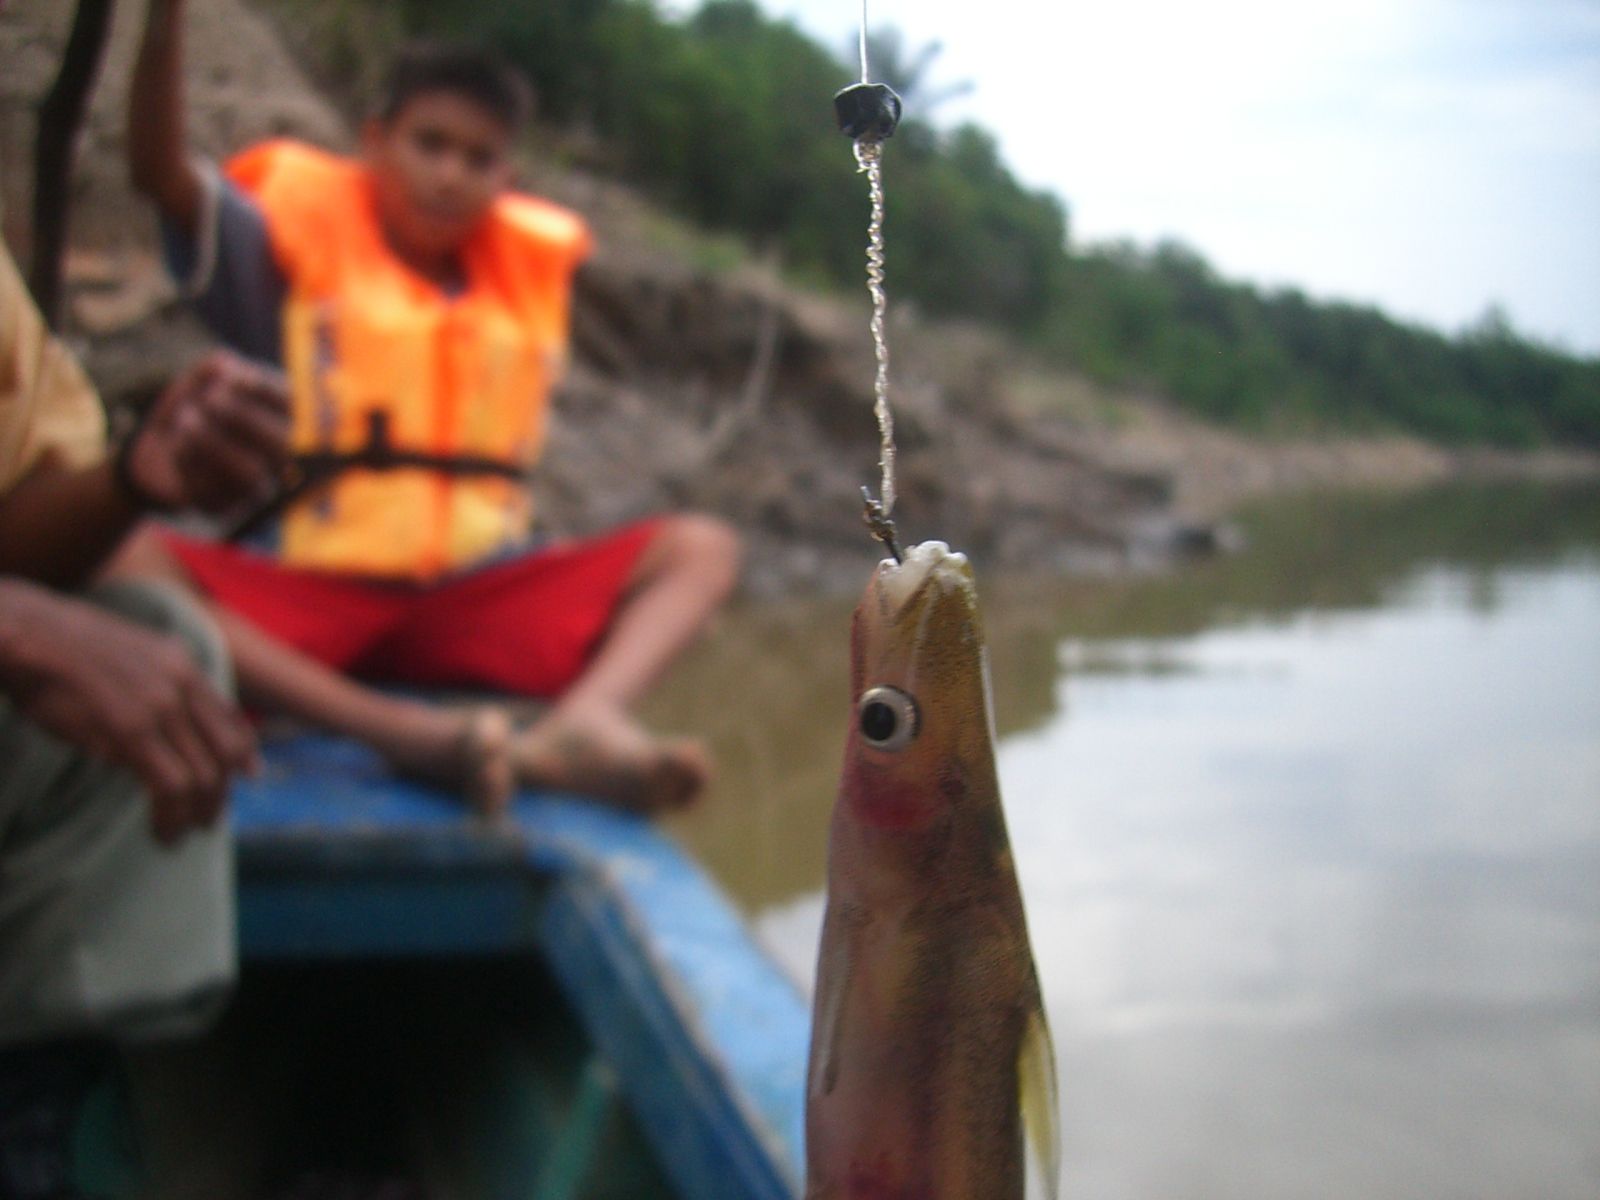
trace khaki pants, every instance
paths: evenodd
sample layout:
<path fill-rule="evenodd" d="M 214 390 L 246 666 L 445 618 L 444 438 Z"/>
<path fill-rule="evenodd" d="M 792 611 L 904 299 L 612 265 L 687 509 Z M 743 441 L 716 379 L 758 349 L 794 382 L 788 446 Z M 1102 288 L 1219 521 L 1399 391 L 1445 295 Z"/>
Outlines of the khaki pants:
<path fill-rule="evenodd" d="M 151 836 L 146 801 L 132 775 L 81 753 L 39 729 L 0 698 L 0 1046 L 87 1034 L 129 1039 L 180 1035 L 196 1031 L 214 1015 L 236 972 L 231 838 L 225 825 L 189 834 L 175 847 L 163 847 Z M 178 592 L 162 585 L 120 583 L 98 588 L 85 598 L 140 624 L 181 636 L 219 688 L 231 688 L 225 657 L 213 627 Z"/>

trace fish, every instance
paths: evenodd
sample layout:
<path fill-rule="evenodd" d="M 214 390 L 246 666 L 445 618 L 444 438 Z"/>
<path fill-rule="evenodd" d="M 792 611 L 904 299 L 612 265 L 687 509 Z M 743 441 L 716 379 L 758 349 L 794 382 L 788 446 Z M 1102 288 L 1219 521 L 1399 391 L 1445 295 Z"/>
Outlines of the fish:
<path fill-rule="evenodd" d="M 1022 1200 L 1028 1177 L 1028 1145 L 1048 1196 L 1055 1198 L 1060 1168 L 1055 1061 L 999 792 L 988 672 L 973 572 L 965 556 L 930 540 L 878 565 L 853 616 L 851 639 L 852 714 L 829 836 L 826 910 L 820 942 L 806 1087 L 806 1200 Z"/>

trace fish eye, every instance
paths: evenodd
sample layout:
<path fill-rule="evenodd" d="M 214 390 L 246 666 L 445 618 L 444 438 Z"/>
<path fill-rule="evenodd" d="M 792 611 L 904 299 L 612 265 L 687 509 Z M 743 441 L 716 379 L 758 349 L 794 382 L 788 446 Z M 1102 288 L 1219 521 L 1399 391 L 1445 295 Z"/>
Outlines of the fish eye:
<path fill-rule="evenodd" d="M 919 733 L 919 716 L 915 700 L 902 690 L 889 686 L 877 686 L 864 692 L 857 704 L 858 729 L 868 745 L 881 750 L 898 751 L 908 747 Z"/>

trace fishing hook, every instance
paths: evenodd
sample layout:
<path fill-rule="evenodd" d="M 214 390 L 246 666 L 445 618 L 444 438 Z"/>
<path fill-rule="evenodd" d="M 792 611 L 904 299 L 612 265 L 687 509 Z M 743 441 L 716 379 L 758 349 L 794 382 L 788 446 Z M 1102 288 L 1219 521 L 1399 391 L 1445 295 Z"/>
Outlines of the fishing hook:
<path fill-rule="evenodd" d="M 893 520 L 887 515 L 881 502 L 873 496 L 867 486 L 862 486 L 861 490 L 864 503 L 863 519 L 872 535 L 885 546 L 898 564 L 904 564 L 904 557 L 898 545 L 896 530 Z"/>

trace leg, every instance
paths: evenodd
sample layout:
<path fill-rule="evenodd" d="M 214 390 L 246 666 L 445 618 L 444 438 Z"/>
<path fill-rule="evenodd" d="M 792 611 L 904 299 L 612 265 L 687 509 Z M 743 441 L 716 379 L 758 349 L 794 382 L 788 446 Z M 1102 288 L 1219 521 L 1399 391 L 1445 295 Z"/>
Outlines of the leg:
<path fill-rule="evenodd" d="M 232 856 L 226 828 L 193 831 L 171 849 L 160 846 L 151 835 L 147 808 L 134 777 L 47 735 L 0 700 L 0 760 L 8 764 L 0 788 L 0 950 L 0 1040 L 84 1033 L 158 1034 L 208 1016 L 234 972 Z M 180 592 L 161 585 L 121 583 L 97 588 L 90 598 L 128 619 L 181 636 L 221 689 L 231 691 L 228 669 L 215 630 Z"/>
<path fill-rule="evenodd" d="M 511 725 L 504 711 L 491 705 L 455 710 L 392 696 L 362 684 L 275 639 L 245 619 L 220 608 L 214 611 L 236 665 L 242 694 L 248 702 L 370 744 L 399 770 L 461 789 L 475 809 L 490 814 L 503 810 L 509 800 L 513 780 L 508 754 Z"/>
<path fill-rule="evenodd" d="M 666 518 L 632 572 L 617 611 L 589 665 L 563 696 L 558 707 L 607 707 L 626 711 L 635 705 L 671 663 L 697 638 L 711 617 L 720 609 L 737 581 L 740 553 L 737 537 L 727 526 L 710 518 L 690 515 Z"/>
<path fill-rule="evenodd" d="M 643 810 L 686 805 L 698 795 L 709 778 L 709 762 L 699 742 L 655 740 L 637 725 L 629 712 L 673 660 L 698 636 L 709 619 L 723 604 L 738 578 L 739 548 L 736 535 L 722 523 L 697 515 L 665 518 L 629 576 L 621 601 L 588 665 L 545 716 L 516 739 L 513 758 L 520 778 L 541 786 L 582 790 Z"/>
<path fill-rule="evenodd" d="M 312 656 L 262 630 L 256 623 L 215 602 L 211 609 L 234 663 L 242 699 L 252 704 L 370 744 L 402 771 L 424 776 L 461 790 L 478 810 L 496 812 L 508 803 L 512 782 L 509 754 L 510 722 L 500 709 L 490 706 L 455 711 L 395 697 L 362 684 Z M 149 530 L 137 532 L 111 566 L 113 576 L 167 579 L 198 591 L 194 577 L 180 560 Z"/>
<path fill-rule="evenodd" d="M 46 734 L 0 700 L 0 857 L 0 1195 L 39 1198 L 73 1195 L 73 1142 L 88 1094 L 113 1076 L 112 1041 L 193 1034 L 214 1016 L 235 975 L 232 852 L 226 827 L 191 832 L 176 846 L 163 846 L 152 837 L 146 803 L 133 777 Z M 98 589 L 89 598 L 129 619 L 181 637 L 221 690 L 231 683 L 216 632 L 175 588 L 122 584 Z"/>
<path fill-rule="evenodd" d="M 703 787 L 709 771 L 704 750 L 695 742 L 655 740 L 636 724 L 628 710 L 701 629 L 734 586 L 739 556 L 733 531 L 707 517 L 679 516 L 640 523 L 591 540 L 554 546 L 446 581 L 428 595 L 404 622 L 361 660 L 360 667 L 371 675 L 425 685 L 467 685 L 556 700 L 552 709 L 514 740 L 512 756 L 518 779 L 529 786 L 583 794 L 642 811 L 683 805 Z"/>

